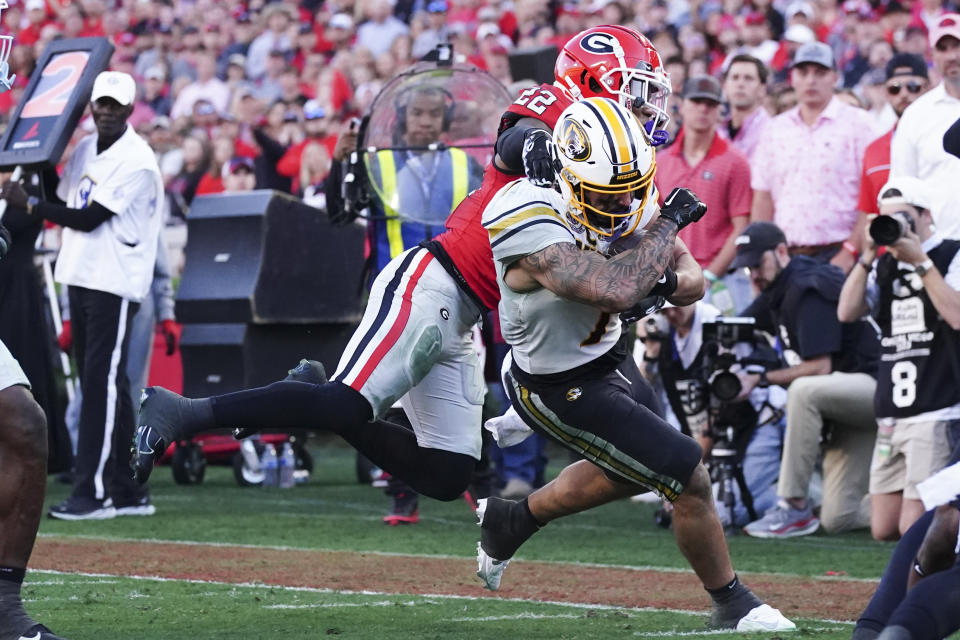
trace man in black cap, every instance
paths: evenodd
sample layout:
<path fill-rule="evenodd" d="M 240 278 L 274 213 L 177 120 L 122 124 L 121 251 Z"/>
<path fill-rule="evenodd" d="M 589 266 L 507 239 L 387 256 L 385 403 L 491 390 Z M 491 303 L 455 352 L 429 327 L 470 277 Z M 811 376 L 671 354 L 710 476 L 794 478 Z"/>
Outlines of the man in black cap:
<path fill-rule="evenodd" d="M 929 78 L 925 60 L 919 55 L 908 53 L 899 53 L 894 55 L 888 63 L 885 70 L 885 88 L 889 103 L 895 114 L 898 122 L 905 109 L 929 89 Z M 865 224 L 865 215 L 878 213 L 877 200 L 881 188 L 888 180 L 890 169 L 891 142 L 896 128 L 896 124 L 889 132 L 870 143 L 864 152 L 858 202 L 858 208 L 860 215 L 858 226 Z"/>
<path fill-rule="evenodd" d="M 752 537 L 781 538 L 811 534 L 822 524 L 831 533 L 869 525 L 868 510 L 860 505 L 868 490 L 869 468 L 876 432 L 873 404 L 878 343 L 875 331 L 864 321 L 841 324 L 837 319 L 837 303 L 844 280 L 843 272 L 837 267 L 800 255 L 791 257 L 783 232 L 772 222 L 754 222 L 736 240 L 737 252 L 730 268 L 747 268 L 760 296 L 743 312 L 780 338 L 787 367 L 759 375 L 742 374 L 745 395 L 758 384 L 777 384 L 788 388 L 787 422 L 782 463 L 778 483 L 778 504 L 760 519 L 743 528 Z M 824 426 L 829 426 L 823 454 L 823 502 L 819 520 L 813 513 L 807 490 L 819 455 Z"/>

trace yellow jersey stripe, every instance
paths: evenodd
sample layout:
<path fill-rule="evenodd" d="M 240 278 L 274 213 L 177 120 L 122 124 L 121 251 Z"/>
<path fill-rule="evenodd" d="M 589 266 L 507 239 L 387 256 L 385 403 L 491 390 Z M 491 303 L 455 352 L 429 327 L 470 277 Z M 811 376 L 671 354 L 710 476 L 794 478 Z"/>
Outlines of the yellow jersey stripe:
<path fill-rule="evenodd" d="M 541 216 L 545 216 L 560 221 L 562 224 L 562 219 L 556 211 L 549 207 L 536 206 L 526 209 L 524 209 L 508 217 L 501 220 L 497 220 L 494 225 L 487 227 L 490 239 L 494 239 L 501 233 L 507 231 L 511 228 L 529 219 Z"/>

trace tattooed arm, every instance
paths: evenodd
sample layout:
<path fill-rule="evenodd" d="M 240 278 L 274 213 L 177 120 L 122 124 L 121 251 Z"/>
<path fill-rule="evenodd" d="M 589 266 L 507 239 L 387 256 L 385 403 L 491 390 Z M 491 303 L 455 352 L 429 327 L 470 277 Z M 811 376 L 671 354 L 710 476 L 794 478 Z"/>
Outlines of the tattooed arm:
<path fill-rule="evenodd" d="M 677 237 L 673 253 L 673 262 L 670 266 L 674 269 L 678 279 L 677 289 L 667 300 L 677 306 L 685 306 L 693 303 L 702 298 L 705 293 L 705 281 L 702 270 L 681 238 Z"/>
<path fill-rule="evenodd" d="M 602 311 L 614 313 L 629 309 L 643 299 L 660 278 L 673 256 L 677 224 L 667 218 L 660 218 L 651 223 L 641 241 L 634 247 L 608 260 L 598 253 L 582 250 L 572 243 L 557 243 L 522 258 L 511 264 L 505 276 L 505 283 L 516 291 L 530 291 L 542 286 L 562 297 L 596 307 Z"/>

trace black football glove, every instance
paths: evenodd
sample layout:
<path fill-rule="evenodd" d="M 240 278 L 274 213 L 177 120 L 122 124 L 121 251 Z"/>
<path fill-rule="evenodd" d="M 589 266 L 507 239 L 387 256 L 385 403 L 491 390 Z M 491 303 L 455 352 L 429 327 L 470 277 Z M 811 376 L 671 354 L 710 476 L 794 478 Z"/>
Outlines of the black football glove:
<path fill-rule="evenodd" d="M 12 242 L 11 236 L 8 230 L 0 223 L 0 259 L 2 259 L 7 253 Z"/>
<path fill-rule="evenodd" d="M 531 128 L 524 135 L 524 141 L 522 153 L 522 160 L 526 176 L 535 185 L 541 187 L 552 187 L 556 180 L 557 166 L 555 162 L 554 146 L 550 132 L 537 128 Z"/>
<path fill-rule="evenodd" d="M 707 210 L 707 205 L 700 201 L 694 193 L 687 188 L 673 188 L 660 211 L 661 216 L 673 221 L 677 224 L 678 230 L 701 219 Z"/>
<path fill-rule="evenodd" d="M 632 324 L 639 320 L 660 310 L 666 302 L 666 297 L 655 295 L 649 295 L 628 310 L 620 313 L 621 320 L 627 324 Z"/>

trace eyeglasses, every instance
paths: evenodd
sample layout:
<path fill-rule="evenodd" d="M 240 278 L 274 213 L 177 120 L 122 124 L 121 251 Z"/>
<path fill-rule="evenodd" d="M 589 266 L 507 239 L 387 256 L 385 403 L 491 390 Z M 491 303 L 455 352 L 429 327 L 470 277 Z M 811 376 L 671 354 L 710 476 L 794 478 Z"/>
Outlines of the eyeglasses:
<path fill-rule="evenodd" d="M 922 83 L 916 82 L 908 82 L 904 84 L 896 83 L 887 85 L 886 89 L 888 94 L 892 96 L 898 95 L 901 91 L 905 87 L 907 91 L 912 94 L 918 94 L 923 90 L 924 86 Z"/>

